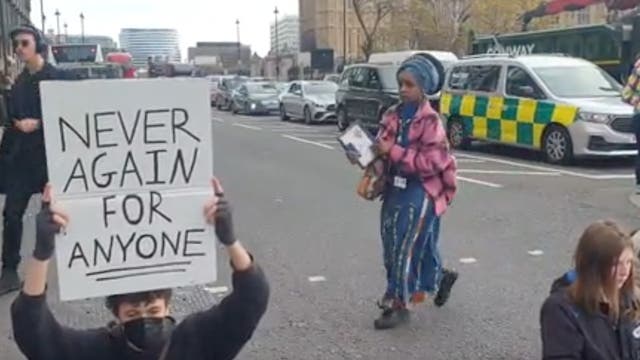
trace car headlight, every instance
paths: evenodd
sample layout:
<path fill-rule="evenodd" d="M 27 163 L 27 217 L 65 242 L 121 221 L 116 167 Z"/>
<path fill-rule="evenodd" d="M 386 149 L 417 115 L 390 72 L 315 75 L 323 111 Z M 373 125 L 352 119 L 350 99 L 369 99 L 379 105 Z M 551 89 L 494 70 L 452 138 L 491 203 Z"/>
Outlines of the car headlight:
<path fill-rule="evenodd" d="M 586 112 L 579 112 L 578 116 L 578 120 L 595 123 L 607 123 L 613 119 L 614 117 L 613 115 L 600 113 Z"/>
<path fill-rule="evenodd" d="M 256 109 L 257 105 L 256 103 L 252 103 L 251 105 L 251 109 L 254 110 Z"/>
<path fill-rule="evenodd" d="M 322 104 L 317 103 L 313 102 L 312 101 L 312 105 L 317 108 L 323 108 L 326 107 Z"/>

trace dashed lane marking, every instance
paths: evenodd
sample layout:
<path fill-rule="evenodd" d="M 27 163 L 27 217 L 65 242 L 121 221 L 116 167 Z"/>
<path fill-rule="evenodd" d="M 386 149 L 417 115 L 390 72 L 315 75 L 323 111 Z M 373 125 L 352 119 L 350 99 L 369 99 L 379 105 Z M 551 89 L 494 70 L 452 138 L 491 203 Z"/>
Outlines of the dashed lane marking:
<path fill-rule="evenodd" d="M 481 160 L 472 159 L 462 158 L 457 158 L 456 161 L 458 163 L 484 163 L 487 161 Z"/>
<path fill-rule="evenodd" d="M 325 282 L 326 280 L 327 279 L 323 276 L 311 276 L 309 277 L 308 278 L 309 282 L 313 283 L 318 282 Z"/>
<path fill-rule="evenodd" d="M 213 120 L 220 123 L 225 123 L 224 119 L 216 117 L 212 117 L 212 121 Z"/>
<path fill-rule="evenodd" d="M 528 254 L 531 256 L 538 257 L 544 255 L 544 253 L 543 251 L 539 249 L 534 249 L 536 250 L 532 250 L 528 251 Z"/>
<path fill-rule="evenodd" d="M 319 147 L 330 150 L 334 150 L 334 147 L 318 142 L 313 141 L 294 136 L 288 135 L 282 135 L 282 137 L 295 141 L 316 146 Z"/>
<path fill-rule="evenodd" d="M 204 287 L 204 290 L 212 294 L 223 294 L 229 291 L 228 287 L 224 286 L 219 286 L 217 287 Z"/>
<path fill-rule="evenodd" d="M 470 264 L 477 263 L 477 259 L 476 259 L 472 257 L 469 257 L 465 258 L 460 258 L 459 261 L 460 263 L 465 264 Z"/>
<path fill-rule="evenodd" d="M 459 176 L 457 176 L 457 179 L 470 183 L 489 187 L 499 189 L 499 188 L 503 188 L 503 185 L 498 184 L 494 183 L 470 178 Z"/>
<path fill-rule="evenodd" d="M 262 130 L 262 128 L 256 126 L 248 125 L 240 123 L 234 123 L 233 126 L 240 127 L 253 130 L 258 131 Z"/>
<path fill-rule="evenodd" d="M 483 160 L 496 163 L 514 166 L 534 170 L 550 172 L 557 172 L 566 175 L 588 179 L 593 180 L 600 180 L 623 179 L 633 178 L 634 174 L 624 174 L 602 175 L 587 174 L 574 171 L 560 169 L 549 167 L 528 164 L 507 160 L 490 157 L 473 155 L 465 153 L 460 153 L 456 155 L 463 158 L 478 160 Z"/>
<path fill-rule="evenodd" d="M 457 173 L 476 174 L 482 174 L 505 175 L 519 175 L 542 176 L 561 176 L 562 174 L 555 172 L 546 172 L 524 171 L 497 170 L 470 169 L 459 169 Z"/>

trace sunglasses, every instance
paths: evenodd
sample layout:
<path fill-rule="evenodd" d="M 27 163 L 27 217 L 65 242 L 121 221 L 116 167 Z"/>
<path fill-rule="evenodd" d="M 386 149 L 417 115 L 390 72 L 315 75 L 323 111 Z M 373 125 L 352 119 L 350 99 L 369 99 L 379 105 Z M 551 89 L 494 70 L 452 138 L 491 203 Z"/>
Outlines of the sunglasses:
<path fill-rule="evenodd" d="M 26 39 L 21 39 L 23 40 L 13 40 L 13 47 L 16 48 L 16 49 L 21 47 L 24 48 L 28 47 L 31 43 L 31 41 Z"/>

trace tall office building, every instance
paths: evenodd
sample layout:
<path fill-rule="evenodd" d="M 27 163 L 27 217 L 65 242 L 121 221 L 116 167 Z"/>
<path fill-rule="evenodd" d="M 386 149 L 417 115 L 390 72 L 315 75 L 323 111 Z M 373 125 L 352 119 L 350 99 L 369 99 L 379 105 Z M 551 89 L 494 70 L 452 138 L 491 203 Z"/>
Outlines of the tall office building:
<path fill-rule="evenodd" d="M 120 46 L 131 54 L 133 58 L 133 63 L 135 66 L 142 67 L 146 66 L 149 57 L 156 59 L 165 59 L 170 62 L 181 62 L 181 57 L 179 43 L 179 38 L 177 30 L 173 29 L 130 28 L 123 28 L 120 33 Z"/>
<path fill-rule="evenodd" d="M 361 28 L 356 18 L 352 2 L 343 0 L 325 0 L 321 1 L 311 0 L 299 0 L 300 28 L 300 50 L 304 52 L 310 51 L 315 49 L 332 48 L 336 57 L 343 57 L 345 50 L 347 59 L 355 59 L 362 56 L 361 46 L 364 39 Z M 346 9 L 346 25 L 344 19 L 345 11 Z M 345 30 L 346 32 L 346 45 L 345 42 Z"/>
<path fill-rule="evenodd" d="M 276 35 L 275 22 L 272 23 L 270 27 L 271 45 L 271 51 L 275 52 L 276 47 L 278 49 L 280 54 L 291 54 L 299 52 L 300 38 L 300 26 L 299 17 L 290 15 L 278 19 L 277 26 L 277 33 Z"/>

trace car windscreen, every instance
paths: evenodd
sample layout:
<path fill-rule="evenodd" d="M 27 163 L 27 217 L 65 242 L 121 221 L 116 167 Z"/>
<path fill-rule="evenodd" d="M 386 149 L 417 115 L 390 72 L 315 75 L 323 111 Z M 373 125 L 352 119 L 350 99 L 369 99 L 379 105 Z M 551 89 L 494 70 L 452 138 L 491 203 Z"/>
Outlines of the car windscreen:
<path fill-rule="evenodd" d="M 398 68 L 397 66 L 388 66 L 384 67 L 380 67 L 378 72 L 381 78 L 381 81 L 384 89 L 393 90 L 397 90 L 398 88 L 397 74 Z"/>
<path fill-rule="evenodd" d="M 258 94 L 263 95 L 274 94 L 278 94 L 278 91 L 275 85 L 276 84 L 268 83 L 247 83 L 247 90 L 248 90 L 250 94 Z"/>
<path fill-rule="evenodd" d="M 234 90 L 246 81 L 241 79 L 228 79 L 223 81 L 227 89 L 232 90 Z"/>
<path fill-rule="evenodd" d="M 338 89 L 338 84 L 331 82 L 323 82 L 325 83 L 304 84 L 304 92 L 307 94 L 313 94 L 311 95 L 320 94 L 335 94 Z"/>
<path fill-rule="evenodd" d="M 568 98 L 612 97 L 620 96 L 622 86 L 612 77 L 603 70 L 595 65 L 586 65 L 547 67 L 534 67 L 533 70 L 540 78 L 548 88 L 551 93 L 559 97 Z"/>

